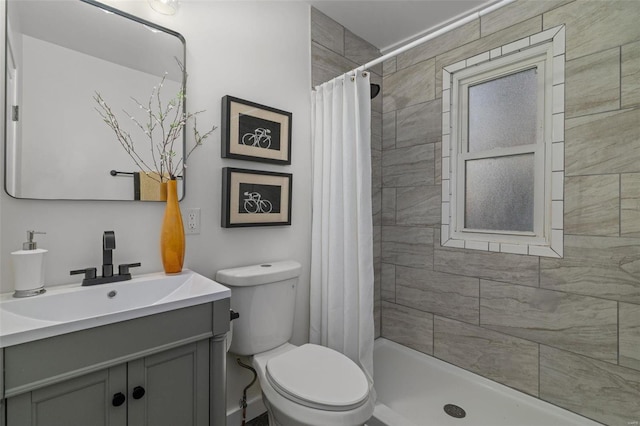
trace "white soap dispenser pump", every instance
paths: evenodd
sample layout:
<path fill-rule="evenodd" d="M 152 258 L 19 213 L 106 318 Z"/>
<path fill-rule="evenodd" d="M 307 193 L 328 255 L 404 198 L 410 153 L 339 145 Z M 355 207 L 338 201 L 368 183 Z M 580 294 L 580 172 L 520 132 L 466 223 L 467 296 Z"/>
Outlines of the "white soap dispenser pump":
<path fill-rule="evenodd" d="M 34 234 L 45 234 L 45 232 L 31 231 L 27 231 L 27 241 L 23 243 L 23 250 L 11 252 L 13 264 L 15 288 L 14 297 L 25 297 L 34 296 L 45 292 L 44 285 L 44 259 L 45 255 L 48 251 L 44 249 L 38 249 L 37 244 L 34 240 Z"/>

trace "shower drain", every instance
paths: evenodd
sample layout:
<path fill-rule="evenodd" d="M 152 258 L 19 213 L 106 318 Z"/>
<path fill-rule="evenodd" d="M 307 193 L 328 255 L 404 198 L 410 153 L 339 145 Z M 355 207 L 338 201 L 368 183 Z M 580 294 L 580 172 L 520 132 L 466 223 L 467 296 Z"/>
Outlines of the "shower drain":
<path fill-rule="evenodd" d="M 455 418 L 463 418 L 467 415 L 464 409 L 456 405 L 452 404 L 447 404 L 443 407 L 445 412 L 445 413 Z"/>

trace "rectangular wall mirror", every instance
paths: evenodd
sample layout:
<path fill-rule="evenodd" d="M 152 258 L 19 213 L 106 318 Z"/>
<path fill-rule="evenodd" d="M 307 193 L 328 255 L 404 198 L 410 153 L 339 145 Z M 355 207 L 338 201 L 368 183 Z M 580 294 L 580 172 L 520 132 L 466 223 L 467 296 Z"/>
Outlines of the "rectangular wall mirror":
<path fill-rule="evenodd" d="M 140 179 L 139 170 L 96 110 L 95 95 L 98 91 L 112 109 L 124 129 L 129 132 L 136 145 L 136 151 L 151 162 L 151 145 L 148 137 L 126 114 L 131 114 L 144 124 L 150 119 L 131 98 L 147 104 L 154 88 L 165 78 L 161 91 L 161 100 L 165 105 L 179 93 L 184 83 L 185 43 L 182 35 L 90 0 L 77 0 L 60 2 L 7 0 L 6 46 L 5 186 L 6 192 L 14 198 L 85 200 L 117 200 L 156 199 L 156 188 L 149 188 L 148 179 Z M 180 145 L 174 150 L 180 158 L 184 152 L 184 133 Z M 179 198 L 184 195 L 184 178 L 178 181 Z"/>

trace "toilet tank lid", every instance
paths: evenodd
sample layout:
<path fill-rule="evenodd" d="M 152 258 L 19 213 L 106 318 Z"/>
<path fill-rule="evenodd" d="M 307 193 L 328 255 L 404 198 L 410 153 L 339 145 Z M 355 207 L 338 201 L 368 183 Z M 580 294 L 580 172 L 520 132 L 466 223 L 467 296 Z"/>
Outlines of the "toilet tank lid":
<path fill-rule="evenodd" d="M 287 260 L 288 261 L 268 262 L 260 264 L 221 270 L 216 273 L 216 281 L 224 285 L 237 286 L 252 286 L 281 281 L 297 277 L 300 275 L 301 268 L 301 264 L 295 261 Z"/>

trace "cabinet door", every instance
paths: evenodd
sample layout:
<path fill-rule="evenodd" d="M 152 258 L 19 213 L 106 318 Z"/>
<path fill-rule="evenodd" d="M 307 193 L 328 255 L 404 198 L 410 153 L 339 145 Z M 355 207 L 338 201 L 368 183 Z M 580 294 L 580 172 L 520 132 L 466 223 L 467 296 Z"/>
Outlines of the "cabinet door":
<path fill-rule="evenodd" d="M 126 402 L 118 406 L 113 406 L 114 394 L 121 392 L 126 396 L 126 366 L 122 365 L 89 374 L 52 385 L 10 398 L 6 400 L 7 416 L 7 425 L 20 426 L 126 426 L 127 409 Z"/>
<path fill-rule="evenodd" d="M 128 390 L 129 426 L 203 426 L 208 425 L 209 407 L 209 354 L 208 341 L 205 340 L 180 347 L 128 363 Z"/>

